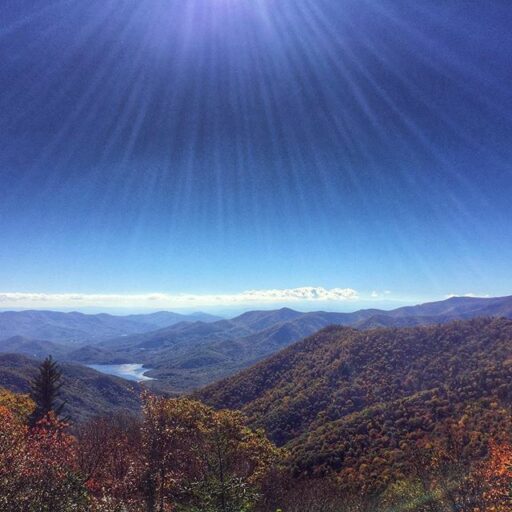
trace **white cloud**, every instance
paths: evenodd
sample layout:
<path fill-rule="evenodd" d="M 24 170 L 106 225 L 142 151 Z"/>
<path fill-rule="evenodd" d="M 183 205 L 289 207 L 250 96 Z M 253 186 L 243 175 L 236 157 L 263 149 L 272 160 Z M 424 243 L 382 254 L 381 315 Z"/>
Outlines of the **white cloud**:
<path fill-rule="evenodd" d="M 284 303 L 307 301 L 345 301 L 358 299 L 359 295 L 355 290 L 348 288 L 301 287 L 289 289 L 276 289 L 250 290 L 232 294 L 174 294 L 158 293 L 136 294 L 94 294 L 64 293 L 58 294 L 36 293 L 10 292 L 0 293 L 0 308 L 35 308 L 39 307 L 50 308 L 98 307 L 137 307 L 160 308 L 180 308 L 204 306 L 224 306 L 248 304 L 261 304 Z"/>
<path fill-rule="evenodd" d="M 446 300 L 447 299 L 457 297 L 479 298 L 489 298 L 490 296 L 491 295 L 487 294 L 467 293 L 463 294 L 449 294 L 445 295 Z"/>
<path fill-rule="evenodd" d="M 370 298 L 373 299 L 383 299 L 387 296 L 391 295 L 391 291 L 387 290 L 386 290 L 382 292 L 374 290 L 373 290 L 370 295 Z"/>

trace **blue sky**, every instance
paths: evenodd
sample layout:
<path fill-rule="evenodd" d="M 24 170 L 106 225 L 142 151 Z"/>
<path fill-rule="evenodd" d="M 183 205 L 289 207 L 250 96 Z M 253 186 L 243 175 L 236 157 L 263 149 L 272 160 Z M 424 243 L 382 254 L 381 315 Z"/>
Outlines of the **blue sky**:
<path fill-rule="evenodd" d="M 163 300 L 157 307 L 189 307 L 183 296 L 193 296 L 197 308 L 290 305 L 300 308 L 351 309 L 368 305 L 383 306 L 441 298 L 451 294 L 503 295 L 512 294 L 512 230 L 510 200 L 512 189 L 512 7 L 507 1 L 293 0 L 150 0 L 20 1 L 3 4 L 0 22 L 0 307 L 153 307 L 155 293 Z M 305 286 L 315 289 L 314 296 L 294 291 Z M 332 289 L 352 290 L 345 297 Z M 260 291 L 249 300 L 246 291 Z"/>

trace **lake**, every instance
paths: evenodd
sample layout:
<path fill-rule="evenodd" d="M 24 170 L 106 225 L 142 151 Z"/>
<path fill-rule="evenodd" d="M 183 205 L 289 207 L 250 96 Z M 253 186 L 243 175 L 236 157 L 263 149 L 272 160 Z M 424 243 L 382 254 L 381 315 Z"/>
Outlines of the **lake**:
<path fill-rule="evenodd" d="M 143 375 L 147 372 L 151 370 L 151 368 L 144 368 L 142 364 L 96 364 L 94 365 L 87 365 L 88 367 L 105 374 L 113 375 L 119 377 L 129 380 L 138 382 L 150 380 L 154 380 L 153 378 Z"/>

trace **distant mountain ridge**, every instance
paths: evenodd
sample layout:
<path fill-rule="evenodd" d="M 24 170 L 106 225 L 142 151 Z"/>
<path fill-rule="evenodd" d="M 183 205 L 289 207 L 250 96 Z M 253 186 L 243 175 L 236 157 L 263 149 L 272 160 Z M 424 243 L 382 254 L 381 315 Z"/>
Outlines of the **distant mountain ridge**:
<path fill-rule="evenodd" d="M 14 336 L 4 340 L 0 340 L 0 353 L 13 353 L 27 355 L 25 356 L 41 359 L 51 354 L 53 357 L 58 359 L 65 358 L 69 352 L 69 346 L 51 341 L 28 338 L 21 336 Z"/>
<path fill-rule="evenodd" d="M 209 323 L 199 322 L 184 322 L 156 331 L 113 339 L 96 344 L 92 347 L 83 347 L 69 354 L 69 359 L 91 363 L 112 363 L 133 362 L 142 363 L 154 369 L 147 374 L 164 381 L 178 392 L 187 392 L 234 373 L 329 325 L 351 326 L 360 329 L 370 329 L 380 327 L 402 327 L 443 323 L 453 320 L 471 318 L 477 316 L 504 316 L 512 319 L 512 296 L 492 299 L 463 297 L 387 311 L 375 309 L 362 310 L 351 313 L 323 312 L 323 311 L 303 313 L 288 308 L 266 311 L 250 311 L 231 319 Z"/>
<path fill-rule="evenodd" d="M 143 364 L 152 369 L 148 374 L 177 392 L 188 392 L 237 372 L 321 329 L 331 325 L 348 326 L 363 330 L 385 327 L 409 327 L 442 323 L 482 316 L 500 316 L 512 318 L 512 296 L 495 298 L 455 297 L 442 301 L 398 308 L 390 311 L 367 309 L 348 313 L 326 312 L 322 311 L 302 313 L 289 308 L 274 310 L 250 311 L 233 318 L 206 322 L 192 318 L 184 319 L 179 315 L 164 312 L 147 315 L 129 315 L 125 317 L 112 317 L 108 315 L 93 315 L 93 319 L 85 319 L 101 325 L 95 338 L 87 338 L 63 349 L 63 343 L 56 344 L 55 340 L 47 339 L 48 351 L 67 361 L 85 364 L 111 364 L 134 363 Z M 45 352 L 44 342 L 24 339 L 17 350 L 15 339 L 0 341 L 0 352 L 20 352 L 40 358 Z M 106 336 L 113 329 L 124 329 L 121 335 Z M 159 323 L 158 329 L 150 328 L 141 321 Z M 162 328 L 161 324 L 169 321 L 174 323 Z M 2 317 L 0 313 L 0 334 L 2 331 Z M 138 330 L 130 333 L 124 332 L 130 328 Z M 112 318 L 121 324 L 111 325 Z"/>
<path fill-rule="evenodd" d="M 219 317 L 202 313 L 196 313 L 187 315 L 164 311 L 154 313 L 120 316 L 103 313 L 97 314 L 88 314 L 77 312 L 66 313 L 62 312 L 39 310 L 26 310 L 22 311 L 8 311 L 0 312 L 0 341 L 17 336 L 56 342 L 77 343 L 88 341 L 97 341 L 130 334 L 145 332 L 168 326 L 184 321 L 218 321 Z"/>

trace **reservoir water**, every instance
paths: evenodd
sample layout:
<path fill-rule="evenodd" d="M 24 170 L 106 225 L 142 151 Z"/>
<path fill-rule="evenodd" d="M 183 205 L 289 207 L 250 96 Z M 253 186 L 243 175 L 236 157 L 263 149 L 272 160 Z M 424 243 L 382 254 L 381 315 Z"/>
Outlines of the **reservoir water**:
<path fill-rule="evenodd" d="M 144 368 L 142 364 L 96 364 L 94 365 L 87 365 L 88 367 L 105 374 L 113 375 L 119 377 L 129 380 L 138 382 L 150 380 L 155 380 L 150 377 L 143 375 L 147 372 L 151 370 L 151 368 Z"/>

